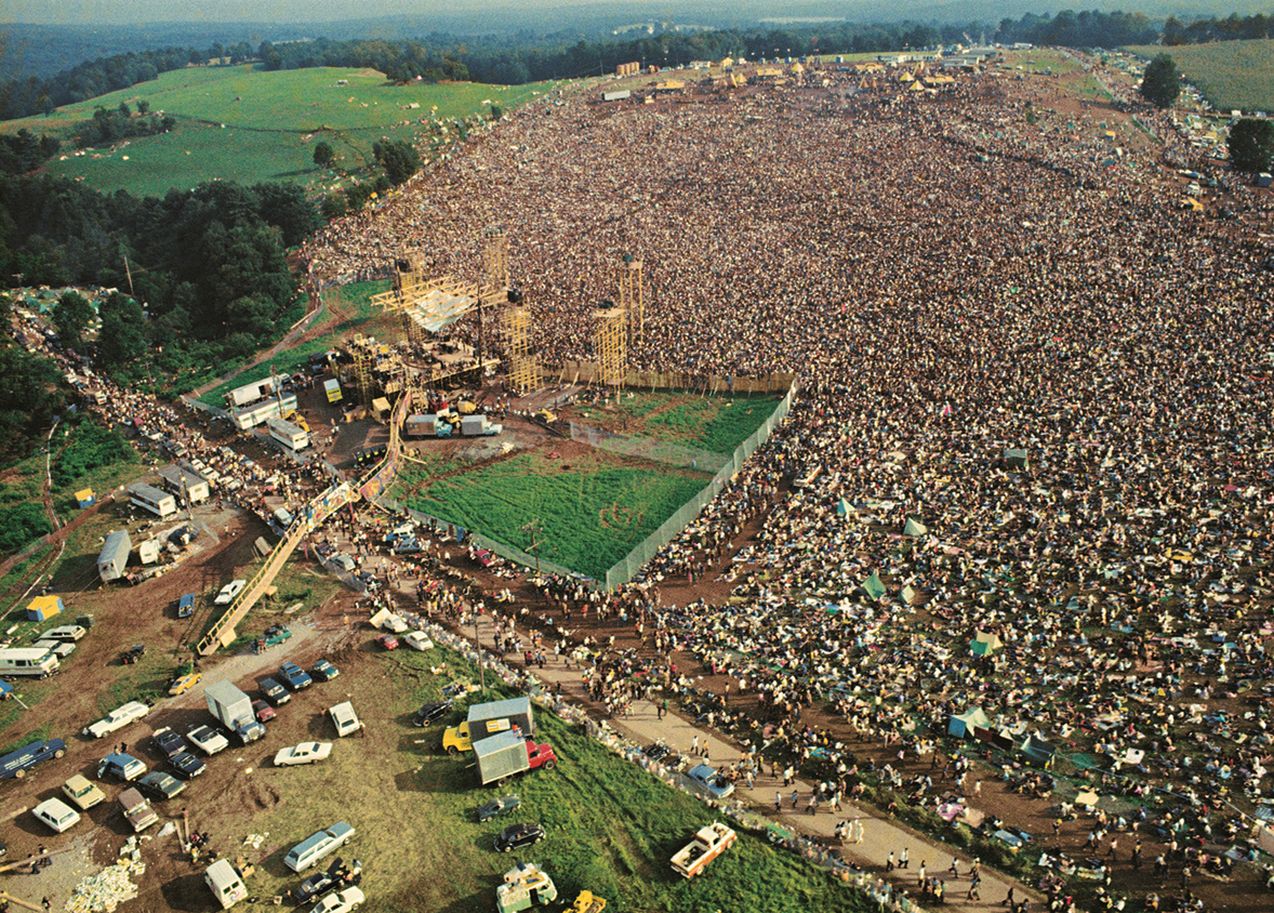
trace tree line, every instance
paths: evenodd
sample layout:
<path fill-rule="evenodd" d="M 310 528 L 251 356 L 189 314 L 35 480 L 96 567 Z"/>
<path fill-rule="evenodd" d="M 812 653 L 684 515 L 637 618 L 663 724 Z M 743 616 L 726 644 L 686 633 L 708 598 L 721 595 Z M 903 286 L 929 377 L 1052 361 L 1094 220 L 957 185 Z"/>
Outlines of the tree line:
<path fill-rule="evenodd" d="M 83 63 L 44 80 L 31 78 L 0 85 L 0 120 L 35 114 L 157 78 L 160 73 L 216 58 L 239 62 L 259 59 L 267 71 L 321 67 L 372 67 L 396 82 L 466 80 L 505 84 L 597 74 L 631 60 L 660 65 L 681 65 L 693 60 L 741 54 L 760 57 L 915 48 L 964 41 L 964 35 L 989 37 L 1004 43 L 1022 42 L 1079 47 L 1112 47 L 1161 41 L 1169 45 L 1204 41 L 1268 37 L 1274 33 L 1274 17 L 1267 15 L 1201 19 L 1186 24 L 1171 16 L 1161 26 L 1141 13 L 1063 10 L 1054 15 L 1027 14 L 1016 20 L 1005 18 L 995 27 L 983 23 L 943 24 L 908 22 L 873 24 L 841 23 L 779 29 L 721 30 L 662 35 L 623 41 L 572 41 L 541 38 L 489 36 L 462 40 L 440 34 L 417 40 L 322 39 L 282 43 L 214 45 L 204 49 L 174 48 L 126 53 Z"/>
<path fill-rule="evenodd" d="M 99 366 L 125 381 L 140 382 L 162 378 L 162 386 L 179 389 L 187 379 L 249 354 L 271 341 L 300 314 L 296 285 L 286 260 L 286 248 L 297 244 L 321 225 L 318 212 L 301 187 L 275 183 L 247 187 L 226 183 L 208 183 L 189 191 L 170 191 L 164 198 L 136 198 L 124 192 L 106 195 L 61 178 L 38 176 L 0 176 L 0 270 L 18 285 L 95 285 L 122 290 L 100 302 L 101 327 L 93 351 Z M 54 314 L 63 343 L 87 351 L 89 314 L 72 300 L 64 315 Z"/>

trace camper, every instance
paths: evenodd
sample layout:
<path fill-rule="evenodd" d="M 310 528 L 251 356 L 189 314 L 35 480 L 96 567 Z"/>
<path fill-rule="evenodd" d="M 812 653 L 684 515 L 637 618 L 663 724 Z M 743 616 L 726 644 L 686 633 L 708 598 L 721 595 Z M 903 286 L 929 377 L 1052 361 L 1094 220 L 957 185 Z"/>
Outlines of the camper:
<path fill-rule="evenodd" d="M 230 418 L 236 428 L 242 431 L 248 431 L 265 423 L 272 418 L 277 418 L 295 411 L 297 407 L 297 399 L 295 394 L 288 394 L 276 399 L 272 398 L 258 404 L 230 411 Z"/>
<path fill-rule="evenodd" d="M 57 656 L 47 648 L 30 647 L 0 649 L 0 675 L 33 677 L 44 678 L 58 671 L 60 663 Z"/>
<path fill-rule="evenodd" d="M 219 859 L 209 866 L 205 873 L 205 882 L 216 898 L 222 910 L 229 909 L 248 896 L 248 891 L 242 879 L 231 863 L 225 859 Z"/>
<path fill-rule="evenodd" d="M 146 510 L 162 519 L 177 513 L 178 507 L 175 498 L 171 495 L 155 487 L 145 483 L 134 483 L 127 488 L 130 498 L 130 503 Z"/>
<path fill-rule="evenodd" d="M 339 403 L 343 400 L 343 393 L 338 379 L 332 378 L 324 381 L 323 387 L 328 403 L 333 405 Z"/>
<path fill-rule="evenodd" d="M 275 380 L 272 376 L 246 384 L 232 390 L 225 395 L 228 405 L 235 407 L 240 407 L 254 403 L 274 393 L 276 389 Z"/>
<path fill-rule="evenodd" d="M 127 529 L 111 531 L 106 538 L 104 545 L 97 559 L 97 568 L 99 576 L 102 582 L 107 583 L 120 579 L 124 574 L 131 548 L 131 539 Z"/>
<path fill-rule="evenodd" d="M 160 468 L 159 473 L 163 486 L 175 496 L 182 498 L 192 504 L 200 503 L 209 499 L 210 495 L 210 486 L 204 478 L 177 465 L 173 464 Z"/>
<path fill-rule="evenodd" d="M 302 450 L 310 446 L 310 433 L 293 423 L 280 418 L 269 418 L 266 423 L 269 431 L 270 437 L 280 444 L 286 449 L 294 453 Z"/>

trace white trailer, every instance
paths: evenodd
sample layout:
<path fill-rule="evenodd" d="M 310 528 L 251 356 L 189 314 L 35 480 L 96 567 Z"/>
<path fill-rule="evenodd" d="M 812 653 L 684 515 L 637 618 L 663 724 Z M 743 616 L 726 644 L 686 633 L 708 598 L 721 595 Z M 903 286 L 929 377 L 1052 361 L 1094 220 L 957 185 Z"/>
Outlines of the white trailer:
<path fill-rule="evenodd" d="M 276 389 L 274 377 L 268 377 L 261 380 L 254 381 L 229 391 L 226 395 L 226 399 L 229 405 L 236 407 L 247 405 L 255 402 L 273 394 Z"/>
<path fill-rule="evenodd" d="M 165 518 L 177 513 L 178 507 L 176 500 L 171 494 L 145 483 L 134 483 L 127 488 L 130 499 L 130 503 L 143 508 L 161 518 Z"/>
<path fill-rule="evenodd" d="M 97 568 L 101 581 L 107 583 L 123 578 L 131 549 L 131 537 L 126 529 L 110 532 L 97 559 Z"/>
<path fill-rule="evenodd" d="M 280 418 L 270 418 L 267 422 L 270 437 L 292 452 L 297 452 L 310 446 L 310 436 L 308 432 L 293 423 Z"/>
<path fill-rule="evenodd" d="M 270 399 L 258 404 L 237 409 L 231 410 L 230 417 L 233 424 L 240 430 L 246 431 L 263 424 L 272 418 L 278 418 L 285 414 L 289 414 L 296 410 L 297 402 L 296 394 L 287 394 L 281 397 Z"/>

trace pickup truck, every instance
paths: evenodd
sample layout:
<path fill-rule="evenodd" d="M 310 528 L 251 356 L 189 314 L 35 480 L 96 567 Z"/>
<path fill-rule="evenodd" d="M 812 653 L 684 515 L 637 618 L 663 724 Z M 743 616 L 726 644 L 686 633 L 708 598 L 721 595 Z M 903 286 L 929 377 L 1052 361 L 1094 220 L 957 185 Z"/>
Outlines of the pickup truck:
<path fill-rule="evenodd" d="M 83 729 L 83 734 L 97 738 L 101 738 L 145 717 L 149 713 L 151 708 L 147 705 L 138 701 L 131 701 L 110 712 L 100 720 L 88 725 Z"/>
<path fill-rule="evenodd" d="M 135 788 L 129 788 L 120 793 L 118 801 L 121 806 L 125 817 L 135 832 L 140 832 L 159 821 L 159 817 L 152 808 L 148 800 Z"/>
<path fill-rule="evenodd" d="M 737 832 L 720 822 L 715 822 L 698 830 L 693 839 L 671 858 L 671 867 L 683 877 L 689 879 L 701 874 L 708 865 L 737 841 Z"/>

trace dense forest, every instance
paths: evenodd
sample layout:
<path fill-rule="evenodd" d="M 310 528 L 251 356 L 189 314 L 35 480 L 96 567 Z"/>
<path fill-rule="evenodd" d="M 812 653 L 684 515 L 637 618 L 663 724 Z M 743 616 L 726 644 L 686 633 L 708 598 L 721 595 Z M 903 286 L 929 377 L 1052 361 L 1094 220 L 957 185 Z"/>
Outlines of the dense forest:
<path fill-rule="evenodd" d="M 1160 25 L 1140 13 L 1064 10 L 1054 15 L 1029 14 L 991 26 L 982 23 L 938 24 L 905 21 L 879 24 L 840 22 L 775 29 L 715 30 L 688 34 L 666 33 L 637 40 L 566 41 L 522 35 L 497 35 L 461 40 L 438 34 L 415 40 L 342 40 L 325 38 L 309 41 L 218 44 L 203 49 L 171 48 L 127 53 L 85 62 L 41 81 L 33 77 L 0 85 L 0 120 L 36 114 L 155 78 L 159 73 L 212 59 L 238 62 L 259 59 L 267 70 L 331 66 L 375 68 L 397 82 L 419 78 L 428 81 L 471 79 L 500 84 L 595 74 L 610 70 L 616 63 L 632 60 L 673 66 L 693 60 L 742 53 L 752 56 L 849 52 L 923 47 L 964 41 L 964 35 L 985 35 L 994 41 L 1091 47 L 1161 42 L 1171 45 L 1274 35 L 1274 15 L 1199 19 L 1186 24 L 1173 17 Z"/>
<path fill-rule="evenodd" d="M 218 182 L 157 198 L 138 199 L 124 193 L 104 195 L 67 180 L 40 175 L 31 177 L 0 176 L 0 272 L 19 276 L 22 284 L 83 284 L 130 289 L 133 296 L 114 295 L 101 305 L 102 326 L 96 352 L 99 366 L 124 378 L 141 379 L 151 372 L 165 378 L 167 386 L 180 386 L 180 377 L 247 355 L 271 340 L 298 315 L 295 284 L 284 253 L 321 224 L 314 205 L 299 187 L 275 184 L 246 187 Z"/>

